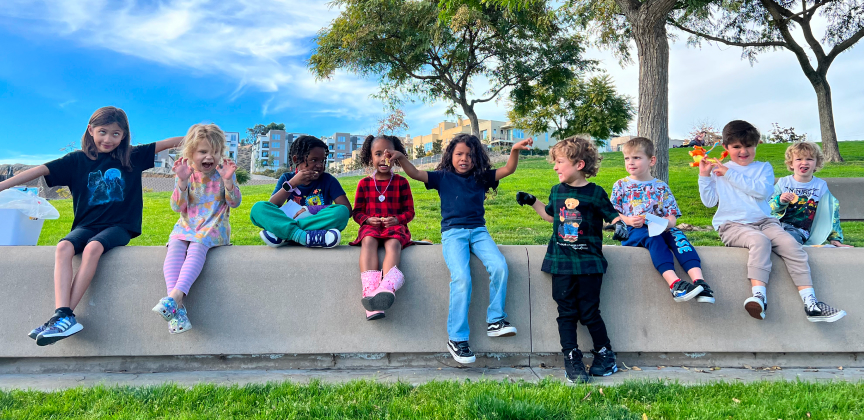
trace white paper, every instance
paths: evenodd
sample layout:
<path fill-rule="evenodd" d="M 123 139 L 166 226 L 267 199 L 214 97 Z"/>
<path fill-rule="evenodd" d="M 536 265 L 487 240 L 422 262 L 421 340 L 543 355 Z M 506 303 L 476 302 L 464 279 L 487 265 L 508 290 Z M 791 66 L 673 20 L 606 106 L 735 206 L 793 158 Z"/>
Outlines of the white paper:
<path fill-rule="evenodd" d="M 307 207 L 301 206 L 292 200 L 288 200 L 281 208 L 281 209 L 288 217 L 296 220 L 300 220 L 311 215 Z M 302 209 L 306 210 L 295 218 L 294 215 Z"/>
<path fill-rule="evenodd" d="M 669 224 L 668 220 L 651 214 L 645 214 L 646 219 L 645 222 L 648 226 L 649 236 L 653 237 L 659 235 L 665 231 Z"/>

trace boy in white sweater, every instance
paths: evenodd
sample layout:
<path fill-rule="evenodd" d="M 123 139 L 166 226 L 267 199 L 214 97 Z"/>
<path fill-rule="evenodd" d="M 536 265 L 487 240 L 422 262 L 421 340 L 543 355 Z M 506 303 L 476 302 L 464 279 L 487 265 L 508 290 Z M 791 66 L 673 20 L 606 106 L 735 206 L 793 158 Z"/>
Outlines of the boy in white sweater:
<path fill-rule="evenodd" d="M 771 250 L 783 259 L 804 303 L 807 319 L 812 322 L 834 322 L 845 316 L 845 311 L 836 309 L 816 299 L 811 277 L 807 254 L 799 243 L 781 226 L 779 221 L 772 216 L 768 201 L 774 192 L 774 173 L 770 163 L 754 161 L 756 147 L 760 139 L 759 131 L 747 121 L 736 120 L 727 124 L 722 131 L 722 143 L 732 162 L 725 164 L 707 158 L 700 161 L 699 188 L 701 200 L 709 208 L 719 204 L 713 220 L 713 224 L 725 246 L 749 248 L 748 273 L 754 295 L 745 301 L 744 307 L 751 316 L 760 320 L 764 319 L 767 306 L 766 288 L 771 268 Z"/>

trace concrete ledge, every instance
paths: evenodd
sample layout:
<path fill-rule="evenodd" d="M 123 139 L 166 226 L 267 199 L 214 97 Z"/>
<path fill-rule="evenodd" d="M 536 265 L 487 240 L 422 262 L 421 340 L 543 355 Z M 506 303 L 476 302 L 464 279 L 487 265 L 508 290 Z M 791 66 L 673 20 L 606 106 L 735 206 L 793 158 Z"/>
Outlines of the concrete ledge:
<path fill-rule="evenodd" d="M 351 366 L 413 366 L 452 362 L 445 353 L 449 274 L 438 246 L 414 246 L 405 250 L 401 267 L 408 281 L 384 321 L 367 322 L 360 304 L 359 247 L 341 247 L 331 250 L 239 246 L 214 249 L 187 302 L 194 330 L 181 335 L 168 335 L 166 323 L 149 310 L 165 293 L 162 277 L 163 247 L 123 247 L 104 256 L 93 284 L 76 311 L 85 330 L 53 346 L 37 347 L 25 333 L 46 320 L 53 307 L 53 247 L 0 247 L 0 370 L 13 370 L 32 361 L 58 364 L 109 359 L 109 366 L 133 365 L 144 359 L 175 366 L 198 356 L 246 360 L 249 365 L 262 365 L 255 360 L 303 360 L 315 367 Z M 769 287 L 769 309 L 766 321 L 752 320 L 741 307 L 750 290 L 746 277 L 746 250 L 700 246 L 705 273 L 717 296 L 717 304 L 674 303 L 644 249 L 604 247 L 611 268 L 604 278 L 601 307 L 615 351 L 634 355 L 653 354 L 658 359 L 682 357 L 682 353 L 715 355 L 730 354 L 762 354 L 766 360 L 809 360 L 804 354 L 826 353 L 805 366 L 822 366 L 819 360 L 854 360 L 864 349 L 861 302 L 860 273 L 864 272 L 864 249 L 808 249 L 818 297 L 849 312 L 846 318 L 834 324 L 807 323 L 800 300 L 781 260 L 776 260 Z M 507 306 L 508 317 L 520 331 L 516 338 L 486 338 L 485 309 L 488 302 L 488 276 L 477 258 L 472 258 L 473 293 L 470 316 L 472 349 L 485 355 L 478 359 L 478 366 L 527 365 L 538 359 L 552 364 L 560 350 L 549 274 L 539 272 L 546 246 L 500 246 L 510 266 Z M 584 329 L 580 331 L 580 345 L 590 349 L 590 339 Z M 801 354 L 790 358 L 780 354 Z"/>
<path fill-rule="evenodd" d="M 861 194 L 864 189 L 864 179 L 860 178 L 824 178 L 828 185 L 829 190 L 840 202 L 840 218 L 845 221 L 850 220 L 864 220 L 864 195 Z"/>

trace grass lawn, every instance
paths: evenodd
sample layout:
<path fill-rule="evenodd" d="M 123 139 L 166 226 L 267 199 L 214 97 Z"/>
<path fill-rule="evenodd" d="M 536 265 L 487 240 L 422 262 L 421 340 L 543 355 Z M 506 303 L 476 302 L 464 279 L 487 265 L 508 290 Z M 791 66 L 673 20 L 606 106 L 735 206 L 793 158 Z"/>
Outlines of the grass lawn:
<path fill-rule="evenodd" d="M 516 174 L 502 180 L 497 192 L 486 200 L 486 213 L 487 227 L 498 244 L 546 244 L 551 234 L 551 226 L 539 218 L 530 208 L 517 206 L 514 195 L 518 191 L 528 191 L 545 202 L 552 186 L 558 182 L 551 165 L 540 157 L 522 159 Z M 691 149 L 671 149 L 670 154 L 670 185 L 683 213 L 678 222 L 699 226 L 709 226 L 715 209 L 704 208 L 699 197 L 697 182 L 698 170 L 687 165 L 692 161 L 687 152 Z M 170 193 L 144 193 L 143 234 L 132 241 L 129 245 L 164 245 L 178 217 L 172 210 L 169 205 Z M 440 204 L 436 190 L 426 190 L 422 183 L 411 180 L 411 187 L 414 195 L 416 218 L 408 225 L 415 239 L 428 239 L 440 244 Z M 274 186 L 243 186 L 243 204 L 237 209 L 232 210 L 232 243 L 240 245 L 261 245 L 257 229 L 249 220 L 249 210 L 254 202 L 268 200 Z M 840 142 L 840 150 L 846 162 L 826 165 L 817 175 L 821 177 L 864 177 L 864 142 Z M 45 221 L 39 245 L 54 245 L 69 232 L 73 217 L 71 200 L 57 200 L 52 202 L 60 212 L 61 218 L 54 221 Z M 590 179 L 610 192 L 615 181 L 626 176 L 622 153 L 606 153 L 598 177 Z M 772 163 L 777 177 L 789 174 L 783 163 L 786 144 L 759 145 L 755 159 Z M 847 244 L 864 247 L 864 222 L 844 222 L 843 228 Z M 715 231 L 703 232 L 688 232 L 688 237 L 697 245 L 722 245 Z M 359 176 L 339 179 L 352 203 Z M 358 225 L 351 220 L 343 234 L 342 245 L 356 238 Z M 607 232 L 604 244 L 616 244 Z"/>
<path fill-rule="evenodd" d="M 712 418 L 773 419 L 848 419 L 864 417 L 864 385 L 838 382 L 826 383 L 789 382 L 723 383 L 694 386 L 656 382 L 630 382 L 615 386 L 567 386 L 555 380 L 546 380 L 537 384 L 482 381 L 478 382 L 434 382 L 418 386 L 357 381 L 339 385 L 330 385 L 314 382 L 308 385 L 289 383 L 227 387 L 204 385 L 186 388 L 171 385 L 131 388 L 81 388 L 52 393 L 29 391 L 0 392 L 0 419 L 98 419 L 155 418 L 175 420 L 229 418 L 262 419 L 530 419 L 697 419 Z"/>

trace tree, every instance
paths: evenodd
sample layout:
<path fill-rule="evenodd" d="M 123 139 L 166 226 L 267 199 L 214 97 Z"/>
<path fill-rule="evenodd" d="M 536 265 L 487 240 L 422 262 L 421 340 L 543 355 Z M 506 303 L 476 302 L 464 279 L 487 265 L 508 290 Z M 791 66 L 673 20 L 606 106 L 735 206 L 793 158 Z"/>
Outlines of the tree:
<path fill-rule="evenodd" d="M 535 84 L 527 84 L 511 91 L 511 97 L 521 97 L 511 102 L 521 104 L 508 111 L 508 117 L 515 126 L 536 133 L 543 133 L 554 127 L 553 136 L 560 139 L 578 134 L 587 133 L 600 145 L 605 144 L 604 140 L 625 131 L 633 117 L 635 111 L 630 98 L 622 95 L 618 95 L 608 75 L 594 76 L 587 81 L 580 78 L 571 79 L 570 83 L 557 89 L 551 89 L 546 86 Z"/>
<path fill-rule="evenodd" d="M 331 4 L 342 9 L 341 15 L 315 37 L 316 47 L 308 62 L 309 67 L 318 79 L 330 78 L 338 68 L 379 79 L 379 97 L 392 101 L 402 97 L 415 98 L 425 102 L 448 101 L 451 111 L 459 107 L 471 123 L 473 134 L 479 136 L 478 118 L 474 110 L 475 105 L 493 100 L 504 90 L 526 82 L 542 80 L 547 83 L 564 83 L 578 70 L 587 67 L 589 63 L 581 59 L 580 39 L 568 35 L 563 28 L 561 20 L 544 1 L 536 1 L 525 7 L 514 10 L 487 4 L 456 4 L 445 21 L 438 21 L 438 1 L 382 0 L 334 0 Z M 489 90 L 475 96 L 472 87 L 477 78 L 487 78 L 490 85 Z"/>
<path fill-rule="evenodd" d="M 442 149 L 443 141 L 440 139 L 435 139 L 432 144 L 431 155 L 437 155 L 442 153 Z"/>
<path fill-rule="evenodd" d="M 266 126 L 261 124 L 257 124 L 251 128 L 247 128 L 246 133 L 247 131 L 247 136 L 243 142 L 244 145 L 250 144 L 254 144 L 257 140 L 260 135 L 263 135 L 269 131 Z"/>
<path fill-rule="evenodd" d="M 839 162 L 843 160 L 840 154 L 834 122 L 831 92 L 827 77 L 829 67 L 837 56 L 847 50 L 864 37 L 864 4 L 859 0 L 738 0 L 734 1 L 724 0 L 716 3 L 707 4 L 689 13 L 683 13 L 669 21 L 676 27 L 690 34 L 689 44 L 699 46 L 703 40 L 742 48 L 742 57 L 754 63 L 758 54 L 770 50 L 785 49 L 791 51 L 796 57 L 800 66 L 816 92 L 822 142 L 822 148 L 826 161 Z M 826 20 L 827 26 L 821 41 L 813 34 L 813 18 L 817 12 Z M 807 46 L 795 39 L 793 32 L 799 27 Z M 829 44 L 830 50 L 826 53 L 823 44 Z M 817 64 L 814 69 L 811 59 Z M 822 26 L 820 21 L 814 26 Z"/>
<path fill-rule="evenodd" d="M 424 148 L 422 145 L 417 145 L 419 146 L 416 146 L 414 152 L 415 150 L 414 157 L 415 159 L 418 158 L 425 156 L 425 152 L 426 153 Z"/>
<path fill-rule="evenodd" d="M 405 120 L 405 113 L 401 109 L 395 108 L 388 114 L 377 121 L 379 125 L 376 132 L 377 134 L 396 135 L 401 133 L 410 128 Z"/>
<path fill-rule="evenodd" d="M 284 123 L 280 123 L 278 124 L 274 122 L 272 122 L 266 126 L 264 132 L 265 134 L 272 130 L 279 130 L 284 131 L 285 129 L 285 125 Z"/>

